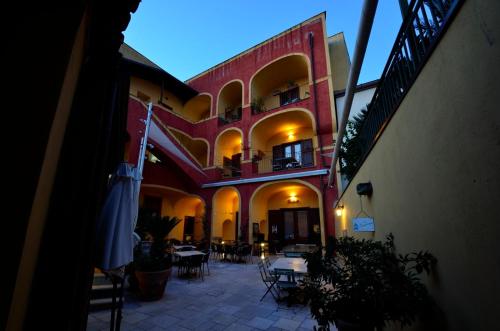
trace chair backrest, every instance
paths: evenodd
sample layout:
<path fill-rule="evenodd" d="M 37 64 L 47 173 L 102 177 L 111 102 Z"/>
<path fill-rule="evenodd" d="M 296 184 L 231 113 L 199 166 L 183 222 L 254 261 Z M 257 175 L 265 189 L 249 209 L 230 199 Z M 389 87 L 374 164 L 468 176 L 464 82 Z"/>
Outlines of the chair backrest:
<path fill-rule="evenodd" d="M 273 272 L 274 275 L 278 277 L 283 276 L 287 277 L 288 282 L 296 282 L 295 279 L 295 273 L 293 269 L 289 269 L 275 268 Z"/>
<path fill-rule="evenodd" d="M 191 266 L 197 267 L 201 266 L 202 260 L 203 262 L 204 255 L 194 255 L 190 257 L 189 261 Z"/>
<path fill-rule="evenodd" d="M 207 252 L 203 255 L 202 262 L 204 263 L 208 263 L 211 251 L 209 249 L 208 252 Z"/>
<path fill-rule="evenodd" d="M 264 259 L 265 264 L 269 267 L 271 264 L 270 260 L 268 256 L 265 256 Z"/>
<path fill-rule="evenodd" d="M 262 261 L 258 261 L 258 266 L 261 277 L 263 281 L 266 281 L 267 276 L 268 277 L 264 263 Z"/>

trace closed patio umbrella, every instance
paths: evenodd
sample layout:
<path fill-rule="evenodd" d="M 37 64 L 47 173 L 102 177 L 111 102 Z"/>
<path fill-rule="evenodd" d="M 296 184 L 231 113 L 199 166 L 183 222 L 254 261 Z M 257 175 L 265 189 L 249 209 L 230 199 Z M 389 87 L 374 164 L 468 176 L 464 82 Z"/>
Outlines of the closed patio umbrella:
<path fill-rule="evenodd" d="M 110 330 L 120 330 L 121 312 L 123 297 L 124 271 L 126 265 L 133 261 L 133 253 L 134 247 L 137 242 L 134 231 L 137 219 L 139 203 L 139 194 L 148 136 L 152 112 L 152 103 L 148 107 L 147 119 L 143 121 L 145 125 L 144 135 L 141 142 L 137 167 L 128 163 L 119 164 L 116 171 L 111 177 L 108 194 L 97 222 L 95 248 L 95 265 L 109 275 L 113 284 L 113 292 Z M 117 283 L 121 284 L 118 295 L 119 299 L 117 307 L 116 307 Z M 115 309 L 118 308 L 118 314 L 115 322 Z"/>
<path fill-rule="evenodd" d="M 133 259 L 134 235 L 133 235 L 136 223 L 138 211 L 138 204 L 140 185 L 140 176 L 137 172 L 137 168 L 128 163 L 121 163 L 114 174 L 111 179 L 109 192 L 98 220 L 96 242 L 96 266 L 105 271 L 117 269 L 130 263 Z"/>

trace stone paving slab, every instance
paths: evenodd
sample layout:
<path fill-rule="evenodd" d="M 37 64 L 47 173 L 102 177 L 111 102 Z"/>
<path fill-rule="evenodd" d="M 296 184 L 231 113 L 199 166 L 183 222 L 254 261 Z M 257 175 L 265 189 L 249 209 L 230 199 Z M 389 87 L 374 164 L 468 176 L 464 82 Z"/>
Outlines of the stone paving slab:
<path fill-rule="evenodd" d="M 221 330 L 225 331 L 288 330 L 312 330 L 316 323 L 311 317 L 308 306 L 298 305 L 288 307 L 282 304 L 278 305 L 270 294 L 261 303 L 260 299 L 267 289 L 262 281 L 256 264 L 239 264 L 210 261 L 210 275 L 205 275 L 205 280 L 197 279 L 178 279 L 175 266 L 171 278 L 168 282 L 164 297 L 160 300 L 153 302 L 141 302 L 127 292 L 123 312 L 122 330 L 156 330 L 190 331 Z M 89 314 L 87 327 L 87 331 L 109 330 L 110 311 L 100 311 Z"/>

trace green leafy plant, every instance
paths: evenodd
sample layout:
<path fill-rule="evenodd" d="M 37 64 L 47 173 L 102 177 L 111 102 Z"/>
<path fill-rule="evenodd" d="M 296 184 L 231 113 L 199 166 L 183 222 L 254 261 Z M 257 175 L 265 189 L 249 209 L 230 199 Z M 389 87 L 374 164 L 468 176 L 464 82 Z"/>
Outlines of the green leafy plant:
<path fill-rule="evenodd" d="M 436 260 L 430 253 L 421 251 L 402 255 L 395 252 L 394 239 L 393 235 L 389 234 L 385 242 L 344 237 L 339 239 L 331 239 L 326 250 L 305 254 L 310 277 L 304 281 L 306 296 L 310 301 L 311 313 L 323 329 L 328 329 L 328 324 L 334 322 L 338 327 L 345 323 L 356 326 L 358 330 L 381 330 L 389 322 L 397 322 L 403 327 L 412 324 L 418 316 L 432 306 L 432 300 L 418 275 L 424 272 L 429 273 Z"/>
<path fill-rule="evenodd" d="M 265 111 L 264 102 L 263 98 L 261 97 L 256 97 L 258 98 L 253 98 L 250 105 L 251 105 L 251 109 L 254 114 L 257 114 Z"/>
<path fill-rule="evenodd" d="M 360 114 L 353 117 L 353 119 L 348 121 L 346 128 L 346 133 L 343 138 L 339 154 L 341 173 L 346 176 L 346 177 L 349 182 L 354 176 L 359 166 L 359 162 L 361 161 L 363 146 L 359 134 L 366 118 L 367 109 L 363 109 Z"/>
<path fill-rule="evenodd" d="M 182 221 L 177 218 L 165 216 L 163 217 L 145 212 L 140 212 L 135 232 L 140 236 L 142 240 L 152 242 L 149 251 L 150 252 L 144 251 L 143 246 L 139 245 L 136 248 L 134 252 L 134 262 L 133 262 L 135 270 L 146 271 L 157 271 L 167 269 L 171 267 L 172 259 L 171 255 L 168 251 L 168 244 L 167 235 Z"/>

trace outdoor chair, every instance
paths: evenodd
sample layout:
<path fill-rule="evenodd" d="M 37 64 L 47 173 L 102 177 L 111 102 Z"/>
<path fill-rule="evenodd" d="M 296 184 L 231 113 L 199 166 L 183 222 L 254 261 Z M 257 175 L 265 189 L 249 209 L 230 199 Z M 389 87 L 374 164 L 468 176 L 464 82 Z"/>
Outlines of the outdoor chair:
<path fill-rule="evenodd" d="M 273 274 L 277 280 L 275 285 L 278 290 L 278 300 L 281 300 L 281 291 L 285 291 L 288 292 L 288 296 L 286 298 L 288 307 L 292 302 L 295 292 L 299 289 L 298 284 L 295 278 L 295 274 L 293 269 L 285 269 L 275 268 Z"/>
<path fill-rule="evenodd" d="M 211 250 L 206 250 L 208 251 L 203 251 L 205 254 L 202 259 L 202 271 L 204 274 L 204 266 L 205 264 L 207 269 L 208 275 L 210 275 L 209 266 L 209 261 L 211 253 Z"/>
<path fill-rule="evenodd" d="M 271 266 L 271 262 L 269 257 L 267 256 L 264 257 L 264 262 L 267 267 L 267 268 Z"/>
<path fill-rule="evenodd" d="M 189 258 L 189 272 L 193 272 L 193 271 L 197 274 L 195 275 L 201 276 L 201 277 L 204 282 L 204 277 L 202 268 L 202 263 L 204 256 L 205 255 L 194 255 Z"/>
<path fill-rule="evenodd" d="M 276 301 L 277 299 L 277 293 L 276 296 L 273 290 L 276 292 L 278 291 L 274 288 L 275 282 L 276 284 L 277 278 L 276 277 L 269 274 L 266 267 L 262 261 L 259 261 L 258 264 L 259 271 L 262 279 L 267 289 L 263 296 L 261 297 L 260 301 L 262 301 L 267 294 L 271 292 L 271 294 Z"/>

